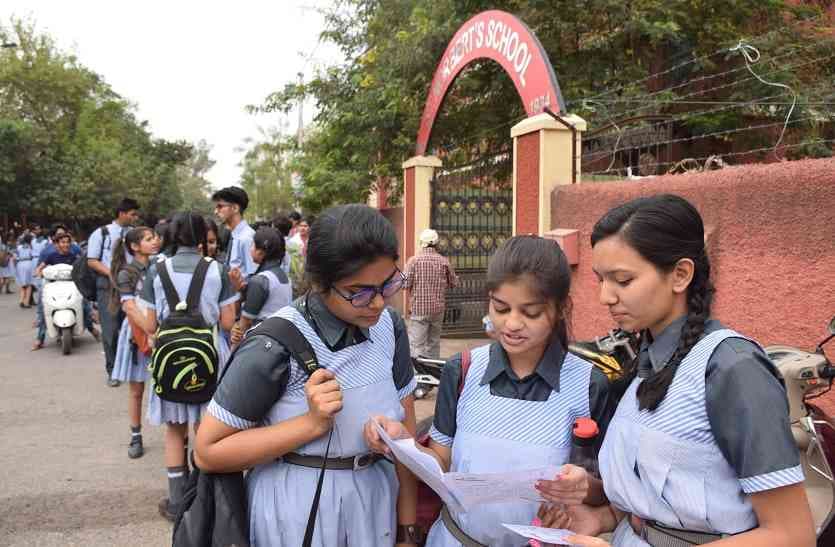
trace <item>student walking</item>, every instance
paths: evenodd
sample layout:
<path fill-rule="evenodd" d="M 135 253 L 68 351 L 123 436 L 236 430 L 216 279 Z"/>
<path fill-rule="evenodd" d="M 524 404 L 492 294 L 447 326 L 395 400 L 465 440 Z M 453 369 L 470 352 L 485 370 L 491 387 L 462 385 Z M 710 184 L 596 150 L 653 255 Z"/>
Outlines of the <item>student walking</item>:
<path fill-rule="evenodd" d="M 251 469 L 248 480 L 251 538 L 253 546 L 294 547 L 301 545 L 329 433 L 333 427 L 333 442 L 330 448 L 313 539 L 316 547 L 357 547 L 414 544 L 412 534 L 416 520 L 416 481 L 406 469 L 369 453 L 362 431 L 370 413 L 386 415 L 413 432 L 415 426 L 413 390 L 416 386 L 404 322 L 395 311 L 385 306 L 384 298 L 392 296 L 402 288 L 403 277 L 396 265 L 399 245 L 392 225 L 377 211 L 362 205 L 344 205 L 327 210 L 314 224 L 310 233 L 307 271 L 314 287 L 308 295 L 276 313 L 294 324 L 314 348 L 320 368 L 309 376 L 291 356 L 286 347 L 261 334 L 244 339 L 214 397 L 196 440 L 196 463 L 208 473 Z"/>
<path fill-rule="evenodd" d="M 173 218 L 169 231 L 173 244 L 171 257 L 163 258 L 150 266 L 144 284 L 139 304 L 145 309 L 148 317 L 148 332 L 154 332 L 159 324 L 169 315 L 171 308 L 178 304 L 168 302 L 160 273 L 163 268 L 170 278 L 181 302 L 185 301 L 195 274 L 201 261 L 210 261 L 199 297 L 199 310 L 204 322 L 218 332 L 214 339 L 221 369 L 229 355 L 229 350 L 224 333 L 232 328 L 235 318 L 235 304 L 240 296 L 231 288 L 225 266 L 202 255 L 198 249 L 207 249 L 205 220 L 195 212 L 177 213 Z M 153 388 L 149 397 L 147 420 L 153 425 L 165 425 L 165 464 L 167 469 L 169 496 L 160 502 L 159 509 L 162 515 L 172 521 L 179 510 L 188 473 L 186 450 L 189 424 L 197 431 L 206 404 L 190 404 L 173 402 L 161 399 Z"/>
<path fill-rule="evenodd" d="M 33 286 L 33 276 L 35 256 L 32 247 L 32 235 L 27 233 L 20 237 L 14 252 L 15 274 L 15 279 L 16 283 L 19 288 L 19 306 L 22 308 L 31 308 L 30 304 Z"/>
<path fill-rule="evenodd" d="M 141 457 L 144 453 L 141 430 L 141 410 L 145 383 L 148 378 L 147 365 L 151 349 L 148 333 L 153 330 L 146 314 L 136 304 L 137 295 L 142 293 L 144 280 L 148 269 L 150 258 L 159 252 L 159 240 L 154 230 L 148 227 L 138 227 L 129 230 L 117 244 L 113 254 L 111 276 L 117 281 L 110 299 L 110 306 L 114 308 L 120 305 L 125 318 L 122 323 L 118 339 L 112 378 L 120 382 L 129 382 L 128 408 L 131 436 L 128 448 L 128 456 L 132 459 Z M 133 259 L 127 264 L 124 250 Z M 112 313 L 116 314 L 116 309 L 111 309 Z"/>
<path fill-rule="evenodd" d="M 111 312 L 110 299 L 115 282 L 111 277 L 111 270 L 113 251 L 117 243 L 137 220 L 139 206 L 137 202 L 130 198 L 125 198 L 116 206 L 116 217 L 109 225 L 101 227 L 93 231 L 88 240 L 87 254 L 88 266 L 97 274 L 96 285 L 96 296 L 103 347 L 105 355 L 106 383 L 111 387 L 116 387 L 120 385 L 119 381 L 111 377 L 115 360 L 118 337 L 122 318 L 121 309 L 115 313 Z M 130 261 L 128 256 L 125 261 Z"/>

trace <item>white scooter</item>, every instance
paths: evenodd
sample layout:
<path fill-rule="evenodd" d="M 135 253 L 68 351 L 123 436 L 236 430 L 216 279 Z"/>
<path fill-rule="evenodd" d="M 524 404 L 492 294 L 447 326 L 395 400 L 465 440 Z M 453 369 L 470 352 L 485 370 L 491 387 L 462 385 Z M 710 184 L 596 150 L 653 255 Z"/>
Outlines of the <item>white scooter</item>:
<path fill-rule="evenodd" d="M 42 294 L 42 300 L 46 329 L 51 339 L 60 338 L 62 352 L 65 356 L 70 353 L 73 345 L 73 336 L 81 336 L 84 330 L 83 313 L 83 297 L 72 280 L 72 266 L 65 264 L 58 264 L 45 267 L 42 274 L 45 281 Z"/>

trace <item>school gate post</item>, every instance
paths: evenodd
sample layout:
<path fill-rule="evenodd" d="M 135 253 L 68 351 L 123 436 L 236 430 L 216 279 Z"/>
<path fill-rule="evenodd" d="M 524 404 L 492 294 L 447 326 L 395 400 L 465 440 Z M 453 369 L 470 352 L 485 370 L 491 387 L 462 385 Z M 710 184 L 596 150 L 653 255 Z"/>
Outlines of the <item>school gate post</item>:
<path fill-rule="evenodd" d="M 551 62 L 538 39 L 523 22 L 511 14 L 496 10 L 489 10 L 478 14 L 463 24 L 449 43 L 435 71 L 419 127 L 415 156 L 403 163 L 404 177 L 404 227 L 401 242 L 404 263 L 418 251 L 418 236 L 423 229 L 431 227 L 433 199 L 432 182 L 436 170 L 443 166 L 440 159 L 426 153 L 435 119 L 454 80 L 465 67 L 477 59 L 489 59 L 499 64 L 512 80 L 529 117 L 512 127 L 513 151 L 512 189 L 513 194 L 511 234 L 533 233 L 555 238 L 563 245 L 563 237 L 572 235 L 570 230 L 548 231 L 552 228 L 550 194 L 557 185 L 580 182 L 581 136 L 586 127 L 586 122 L 576 115 L 565 116 L 565 106 Z M 503 234 L 488 233 L 482 234 L 474 233 L 469 236 L 475 240 L 485 235 L 496 239 Z M 486 309 L 486 295 L 480 297 Z"/>

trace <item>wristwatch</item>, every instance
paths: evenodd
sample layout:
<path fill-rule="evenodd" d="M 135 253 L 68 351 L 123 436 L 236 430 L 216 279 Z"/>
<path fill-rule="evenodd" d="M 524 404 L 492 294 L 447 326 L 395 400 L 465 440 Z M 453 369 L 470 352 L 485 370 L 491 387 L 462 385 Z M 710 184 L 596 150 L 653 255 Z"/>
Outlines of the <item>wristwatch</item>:
<path fill-rule="evenodd" d="M 420 528 L 414 524 L 408 525 L 398 525 L 396 536 L 396 543 L 403 543 L 419 545 L 423 540 L 423 534 Z"/>

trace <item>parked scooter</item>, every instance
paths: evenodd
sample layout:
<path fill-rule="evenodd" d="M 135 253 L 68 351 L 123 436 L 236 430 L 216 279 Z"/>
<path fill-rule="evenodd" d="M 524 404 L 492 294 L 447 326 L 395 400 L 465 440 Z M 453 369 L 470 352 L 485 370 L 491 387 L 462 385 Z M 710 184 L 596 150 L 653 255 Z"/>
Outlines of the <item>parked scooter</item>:
<path fill-rule="evenodd" d="M 818 538 L 817 545 L 821 547 L 835 545 L 835 482 L 832 470 L 835 459 L 835 394 L 830 394 L 835 368 L 824 353 L 823 346 L 835 337 L 835 316 L 828 325 L 829 334 L 811 353 L 791 346 L 778 345 L 766 347 L 765 351 L 779 369 L 785 380 L 790 409 L 790 417 L 793 436 L 801 452 L 801 461 L 805 477 L 804 485 L 811 508 Z"/>
<path fill-rule="evenodd" d="M 59 339 L 62 348 L 62 352 L 65 356 L 70 353 L 73 345 L 73 336 L 81 336 L 84 330 L 83 321 L 83 298 L 72 279 L 72 266 L 65 264 L 56 264 L 44 268 L 42 275 L 45 281 L 42 294 L 44 317 L 47 332 L 51 339 Z"/>

